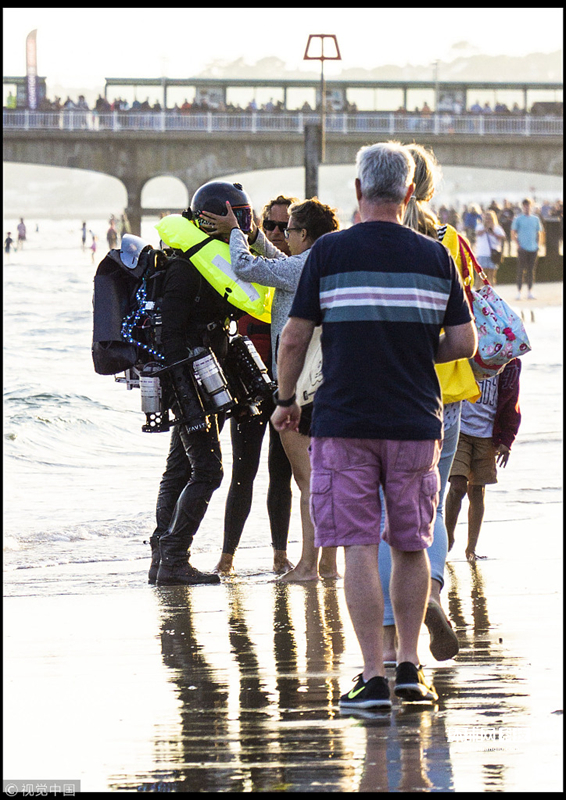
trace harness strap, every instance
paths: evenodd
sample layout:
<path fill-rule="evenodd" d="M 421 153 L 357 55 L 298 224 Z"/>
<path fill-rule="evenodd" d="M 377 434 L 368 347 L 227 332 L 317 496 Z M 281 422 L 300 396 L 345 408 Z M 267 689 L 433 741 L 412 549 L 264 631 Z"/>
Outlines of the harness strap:
<path fill-rule="evenodd" d="M 188 251 L 183 251 L 183 257 L 189 259 L 204 247 L 211 240 L 208 238 L 199 242 L 198 242 L 187 250 Z"/>

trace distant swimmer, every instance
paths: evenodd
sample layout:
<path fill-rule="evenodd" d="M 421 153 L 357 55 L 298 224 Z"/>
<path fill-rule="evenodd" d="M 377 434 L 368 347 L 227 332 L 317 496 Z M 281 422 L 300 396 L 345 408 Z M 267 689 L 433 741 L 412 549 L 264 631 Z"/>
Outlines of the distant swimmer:
<path fill-rule="evenodd" d="M 118 240 L 118 232 L 116 226 L 115 219 L 111 216 L 110 222 L 110 226 L 106 234 L 107 238 L 108 245 L 110 249 L 116 248 Z"/>
<path fill-rule="evenodd" d="M 97 247 L 97 242 L 98 238 L 91 230 L 92 239 L 92 243 L 90 249 L 91 249 L 92 259 L 92 263 L 95 263 L 95 258 Z"/>
<path fill-rule="evenodd" d="M 11 237 L 11 232 L 8 232 L 4 243 L 5 253 L 5 254 L 10 255 L 11 251 L 11 248 L 14 242 L 14 241 Z"/>
<path fill-rule="evenodd" d="M 18 236 L 18 240 L 17 249 L 19 250 L 23 249 L 23 244 L 26 239 L 26 226 L 23 218 L 20 218 L 20 222 L 17 227 Z"/>

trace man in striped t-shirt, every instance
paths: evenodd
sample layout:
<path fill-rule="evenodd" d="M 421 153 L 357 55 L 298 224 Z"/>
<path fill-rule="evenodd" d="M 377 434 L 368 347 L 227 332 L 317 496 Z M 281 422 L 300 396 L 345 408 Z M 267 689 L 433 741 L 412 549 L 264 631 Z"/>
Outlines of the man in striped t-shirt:
<path fill-rule="evenodd" d="M 362 222 L 344 231 L 324 235 L 311 248 L 279 347 L 277 407 L 272 419 L 277 430 L 296 429 L 300 415 L 293 392 L 314 327 L 322 323 L 323 381 L 315 397 L 312 430 L 311 512 L 316 529 L 316 546 L 345 546 L 345 594 L 365 665 L 354 689 L 340 699 L 341 707 L 390 707 L 389 690 L 384 676 L 382 632 L 383 605 L 377 563 L 381 510 L 379 487 L 383 487 L 387 516 L 384 538 L 392 548 L 393 572 L 390 587 L 399 642 L 395 694 L 409 700 L 434 700 L 436 695 L 424 682 L 417 655 L 417 643 L 429 593 L 430 571 L 426 550 L 431 541 L 439 488 L 438 461 L 442 436 L 442 401 L 434 364 L 473 356 L 477 343 L 475 329 L 455 264 L 446 247 L 402 225 L 405 208 L 413 192 L 414 161 L 408 152 L 397 143 L 382 143 L 360 149 L 357 160 L 356 191 Z"/>

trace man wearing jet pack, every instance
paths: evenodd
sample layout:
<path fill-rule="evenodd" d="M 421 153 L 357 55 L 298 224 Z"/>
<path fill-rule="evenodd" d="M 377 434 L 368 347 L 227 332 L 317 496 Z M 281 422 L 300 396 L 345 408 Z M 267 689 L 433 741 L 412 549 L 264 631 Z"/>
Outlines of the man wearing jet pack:
<path fill-rule="evenodd" d="M 213 492 L 220 486 L 223 476 L 218 417 L 215 413 L 205 417 L 195 412 L 195 391 L 189 363 L 173 366 L 187 359 L 187 350 L 194 352 L 195 348 L 210 348 L 222 366 L 228 351 L 227 327 L 231 319 L 237 319 L 244 313 L 228 303 L 186 258 L 180 257 L 168 265 L 163 285 L 161 307 L 161 346 L 174 396 L 172 407 L 177 418 L 185 421 L 173 426 L 170 449 L 159 489 L 156 511 L 157 526 L 151 538 L 152 560 L 148 578 L 150 584 L 165 585 L 219 583 L 219 575 L 200 572 L 189 563 L 190 547 L 206 511 Z M 200 188 L 192 198 L 190 209 L 193 218 L 198 225 L 200 210 L 225 209 L 226 200 L 230 202 L 243 230 L 251 230 L 252 215 L 250 199 L 239 184 L 212 182 Z M 224 418 L 220 414 L 220 428 Z"/>

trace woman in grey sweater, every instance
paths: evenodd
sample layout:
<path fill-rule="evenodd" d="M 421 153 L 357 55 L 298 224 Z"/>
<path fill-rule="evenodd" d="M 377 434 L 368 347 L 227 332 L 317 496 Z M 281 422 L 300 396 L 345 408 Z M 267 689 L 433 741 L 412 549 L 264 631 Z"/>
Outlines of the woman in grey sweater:
<path fill-rule="evenodd" d="M 302 271 L 312 244 L 322 235 L 338 229 L 339 223 L 334 211 L 315 198 L 289 207 L 289 222 L 285 232 L 291 254 L 287 256 L 275 247 L 254 224 L 248 237 L 243 233 L 229 204 L 225 217 L 202 211 L 208 223 L 207 232 L 229 238 L 231 262 L 232 268 L 237 276 L 248 281 L 275 288 L 271 312 L 271 335 L 273 358 L 273 372 L 276 379 L 276 361 L 280 335 L 287 320 Z M 296 567 L 279 579 L 288 582 L 311 580 L 321 577 L 337 577 L 336 548 L 324 548 L 319 556 L 319 549 L 314 547 L 314 531 L 309 510 L 310 485 L 309 431 L 312 405 L 304 408 L 299 432 L 289 430 L 281 433 L 281 439 L 291 465 L 294 478 L 300 489 L 300 503 L 303 538 L 301 557 Z"/>

